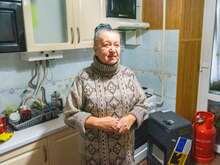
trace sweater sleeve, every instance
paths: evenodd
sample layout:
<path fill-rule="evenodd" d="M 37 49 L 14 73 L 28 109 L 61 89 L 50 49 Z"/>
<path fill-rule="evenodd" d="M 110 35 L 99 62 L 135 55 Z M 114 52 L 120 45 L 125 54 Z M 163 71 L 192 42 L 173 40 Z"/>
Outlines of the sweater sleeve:
<path fill-rule="evenodd" d="M 64 121 L 67 125 L 71 127 L 75 127 L 79 130 L 81 134 L 84 134 L 86 130 L 85 129 L 85 122 L 88 117 L 92 115 L 91 114 L 82 110 L 83 98 L 82 86 L 82 82 L 79 77 L 76 77 L 76 78 L 71 88 L 69 95 L 68 95 L 66 100 L 66 104 L 64 108 Z"/>
<path fill-rule="evenodd" d="M 135 89 L 135 94 L 137 98 L 135 105 L 134 104 L 132 111 L 131 109 L 130 114 L 134 115 L 136 118 L 136 124 L 135 122 L 136 127 L 140 127 L 143 121 L 148 118 L 149 114 L 152 109 L 153 108 L 151 103 L 148 102 L 150 101 L 148 101 L 144 92 L 137 79 L 135 75 L 134 76 L 134 84 L 136 91 Z"/>

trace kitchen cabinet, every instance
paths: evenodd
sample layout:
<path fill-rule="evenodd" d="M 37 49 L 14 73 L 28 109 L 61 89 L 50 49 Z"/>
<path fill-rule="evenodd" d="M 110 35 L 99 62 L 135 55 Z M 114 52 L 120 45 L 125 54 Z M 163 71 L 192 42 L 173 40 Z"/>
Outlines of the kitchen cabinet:
<path fill-rule="evenodd" d="M 23 0 L 23 9 L 25 28 L 25 32 L 27 48 L 27 52 L 43 51 L 58 50 L 70 49 L 74 48 L 74 37 L 73 12 L 73 0 L 49 0 L 45 1 L 41 0 Z"/>
<path fill-rule="evenodd" d="M 60 164 L 67 165 L 80 165 L 79 144 L 79 133 L 75 131 L 75 132 L 69 129 L 68 129 L 51 136 L 48 139 L 48 145 L 49 157 L 53 159 L 50 159 L 50 165 L 62 165 Z"/>
<path fill-rule="evenodd" d="M 18 52 L 22 52 L 26 50 L 25 39 L 24 28 L 23 15 L 22 8 L 22 4 L 21 0 L 16 0 L 18 1 L 0 1 L 0 49 L 0 53 Z"/>
<path fill-rule="evenodd" d="M 74 17 L 75 22 L 76 42 L 76 48 L 85 48 L 92 47 L 93 45 L 94 30 L 97 25 L 102 22 L 103 15 L 104 11 L 104 1 L 102 0 L 76 0 L 74 4 Z"/>
<path fill-rule="evenodd" d="M 68 128 L 64 128 L 66 129 L 60 131 L 60 132 L 56 133 L 37 141 L 20 148 L 0 156 L 0 164 L 3 165 L 57 165 L 62 165 L 60 164 L 70 165 L 74 164 L 75 165 L 80 165 L 79 144 L 79 133 L 75 130 Z"/>
<path fill-rule="evenodd" d="M 96 26 L 100 23 L 103 17 L 104 9 L 104 0 L 53 0 L 41 1 L 43 0 L 23 0 L 23 8 L 25 27 L 26 35 L 27 51 L 30 52 L 42 51 L 61 50 L 79 48 L 88 48 L 93 46 L 93 42 L 94 30 Z"/>
<path fill-rule="evenodd" d="M 49 163 L 47 155 L 47 143 L 46 139 L 44 139 L 25 146 L 21 148 L 11 152 L 2 156 L 0 156 L 0 164 L 3 165 L 42 165 L 49 165 Z"/>

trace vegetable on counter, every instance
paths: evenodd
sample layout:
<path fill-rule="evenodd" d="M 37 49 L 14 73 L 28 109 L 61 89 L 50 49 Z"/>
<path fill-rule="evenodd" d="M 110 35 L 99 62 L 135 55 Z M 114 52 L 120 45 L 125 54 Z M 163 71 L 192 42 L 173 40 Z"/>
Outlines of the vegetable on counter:
<path fill-rule="evenodd" d="M 3 113 L 7 116 L 8 116 L 12 113 L 17 111 L 17 107 L 14 105 L 10 105 L 6 107 Z"/>
<path fill-rule="evenodd" d="M 0 143 L 3 142 L 7 141 L 8 140 L 13 136 L 13 133 L 7 132 L 3 132 L 5 133 L 0 134 Z"/>
<path fill-rule="evenodd" d="M 31 109 L 43 110 L 46 105 L 42 100 L 38 100 L 38 99 L 34 101 L 31 106 Z"/>

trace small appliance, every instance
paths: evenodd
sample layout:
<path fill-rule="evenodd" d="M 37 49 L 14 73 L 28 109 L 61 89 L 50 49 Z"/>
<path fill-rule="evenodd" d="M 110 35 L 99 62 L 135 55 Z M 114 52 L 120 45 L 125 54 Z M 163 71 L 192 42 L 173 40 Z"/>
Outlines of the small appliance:
<path fill-rule="evenodd" d="M 107 11 L 106 16 L 108 17 L 123 18 L 136 19 L 136 0 L 108 0 L 107 3 Z"/>
<path fill-rule="evenodd" d="M 188 139 L 191 139 L 192 135 L 192 128 L 191 123 L 187 120 L 179 116 L 175 113 L 171 111 L 165 112 L 158 111 L 160 112 L 151 113 L 147 121 L 148 146 L 147 156 L 147 160 L 148 164 L 153 165 L 167 165 L 168 162 L 171 156 L 176 144 L 179 137 L 184 137 Z M 189 158 L 187 161 L 186 159 L 186 164 L 189 163 Z"/>
<path fill-rule="evenodd" d="M 0 0 L 0 53 L 17 52 L 22 52 L 26 51 L 25 33 L 23 17 L 22 2 L 22 0 Z"/>

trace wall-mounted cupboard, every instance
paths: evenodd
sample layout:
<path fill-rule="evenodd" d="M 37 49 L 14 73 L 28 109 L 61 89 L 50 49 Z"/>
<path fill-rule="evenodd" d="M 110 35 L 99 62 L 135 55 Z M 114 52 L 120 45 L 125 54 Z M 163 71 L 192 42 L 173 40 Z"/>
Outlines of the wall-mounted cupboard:
<path fill-rule="evenodd" d="M 23 0 L 23 9 L 25 26 L 26 36 L 27 51 L 31 52 L 34 51 L 58 50 L 66 49 L 70 49 L 74 47 L 74 37 L 72 15 L 73 15 L 72 10 L 72 0 L 49 0 L 45 1 L 41 0 Z"/>
<path fill-rule="evenodd" d="M 25 27 L 26 35 L 27 51 L 30 52 L 40 51 L 61 50 L 79 48 L 84 48 L 91 47 L 92 45 L 94 29 L 97 24 L 101 22 L 102 12 L 103 0 L 53 0 L 49 0 L 45 1 L 41 0 L 23 0 L 23 7 Z"/>
<path fill-rule="evenodd" d="M 23 19 L 22 4 L 21 0 L 14 1 L 10 1 L 2 0 L 0 2 L 0 53 L 15 52 L 21 52 L 26 50 L 25 40 L 24 27 Z"/>
<path fill-rule="evenodd" d="M 74 10 L 75 32 L 76 32 L 75 37 L 76 42 L 75 45 L 76 48 L 85 48 L 92 47 L 93 45 L 94 30 L 97 25 L 102 22 L 103 15 L 103 11 L 104 1 L 102 0 L 75 0 L 74 6 Z"/>

